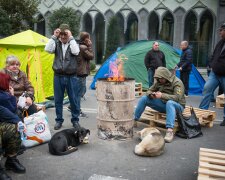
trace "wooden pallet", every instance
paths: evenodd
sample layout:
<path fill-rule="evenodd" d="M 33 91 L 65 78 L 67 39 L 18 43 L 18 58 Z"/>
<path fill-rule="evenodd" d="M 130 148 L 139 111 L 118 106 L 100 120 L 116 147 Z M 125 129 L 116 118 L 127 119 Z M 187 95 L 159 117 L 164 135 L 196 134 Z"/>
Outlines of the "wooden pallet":
<path fill-rule="evenodd" d="M 139 97 L 142 96 L 142 83 L 135 83 L 135 97 Z"/>
<path fill-rule="evenodd" d="M 222 94 L 216 97 L 216 108 L 224 108 L 225 100 L 224 94 Z"/>
<path fill-rule="evenodd" d="M 159 129 L 164 128 L 165 131 L 166 129 L 166 115 L 165 113 L 161 113 L 148 107 L 146 107 L 146 108 L 140 119 L 140 121 L 145 123 L 152 127 L 159 127 Z M 202 126 L 211 127 L 213 126 L 213 121 L 215 120 L 216 116 L 216 111 L 204 110 L 198 108 L 194 108 L 196 115 L 199 119 L 199 121 Z M 190 116 L 190 106 L 186 106 L 183 113 L 184 116 Z M 174 131 L 176 132 L 178 129 L 178 125 L 176 121 L 175 122 Z"/>
<path fill-rule="evenodd" d="M 213 127 L 213 123 L 216 118 L 216 112 L 214 111 L 209 110 L 205 110 L 197 108 L 194 108 L 195 113 L 197 117 L 198 118 L 201 125 L 207 127 Z M 191 108 L 190 106 L 186 106 L 183 113 L 184 116 L 190 116 L 191 112 L 190 114 L 190 108 Z"/>
<path fill-rule="evenodd" d="M 198 176 L 198 180 L 212 180 L 225 179 L 225 151 L 217 150 L 214 149 L 200 148 L 199 155 L 199 161 Z"/>

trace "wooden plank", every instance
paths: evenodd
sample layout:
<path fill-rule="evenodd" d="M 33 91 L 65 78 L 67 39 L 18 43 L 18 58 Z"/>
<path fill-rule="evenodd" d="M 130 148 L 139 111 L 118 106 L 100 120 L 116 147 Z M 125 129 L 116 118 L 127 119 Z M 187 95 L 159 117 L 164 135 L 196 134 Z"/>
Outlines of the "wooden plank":
<path fill-rule="evenodd" d="M 202 157 L 206 157 L 215 158 L 222 160 L 225 160 L 225 155 L 218 154 L 209 152 L 200 152 L 200 156 Z"/>
<path fill-rule="evenodd" d="M 215 171 L 207 169 L 201 168 L 199 168 L 198 171 L 199 174 L 203 174 L 208 175 L 213 177 L 224 178 L 225 178 L 225 172 Z"/>
<path fill-rule="evenodd" d="M 212 164 L 207 163 L 209 162 L 199 162 L 199 167 L 213 170 L 221 171 L 225 172 L 225 166 L 218 165 Z"/>
<path fill-rule="evenodd" d="M 225 155 L 225 151 L 221 150 L 212 149 L 206 148 L 200 148 L 200 152 L 208 152 L 220 154 Z"/>
<path fill-rule="evenodd" d="M 211 164 L 222 165 L 224 166 L 225 165 L 225 161 L 224 160 L 214 159 L 215 158 L 201 157 L 200 155 L 199 160 L 199 161 L 211 163 Z"/>

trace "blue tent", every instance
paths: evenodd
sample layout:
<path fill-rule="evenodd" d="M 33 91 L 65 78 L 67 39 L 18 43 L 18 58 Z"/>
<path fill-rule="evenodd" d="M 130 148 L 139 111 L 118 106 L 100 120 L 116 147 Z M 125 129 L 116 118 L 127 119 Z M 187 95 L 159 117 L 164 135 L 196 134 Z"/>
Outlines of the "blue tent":
<path fill-rule="evenodd" d="M 154 41 L 142 40 L 144 41 L 139 41 L 129 44 L 122 48 L 118 48 L 116 52 L 111 55 L 104 63 L 100 68 L 94 77 L 90 87 L 95 90 L 95 84 L 98 78 L 105 78 L 109 77 L 110 73 L 109 67 L 110 63 L 114 62 L 118 59 L 122 59 L 125 74 L 125 78 L 126 77 L 134 78 L 136 82 L 141 82 L 143 86 L 143 90 L 148 88 L 148 83 L 147 72 L 144 63 L 144 58 L 147 52 L 151 48 Z M 164 52 L 166 59 L 166 64 L 167 68 L 172 70 L 180 60 L 180 55 L 181 51 L 174 48 L 168 44 L 161 41 L 159 41 L 160 46 L 160 50 Z M 205 81 L 193 64 L 192 71 L 190 75 L 189 90 L 189 95 L 201 95 L 205 82 Z M 176 70 L 176 76 L 179 77 L 180 72 Z"/>

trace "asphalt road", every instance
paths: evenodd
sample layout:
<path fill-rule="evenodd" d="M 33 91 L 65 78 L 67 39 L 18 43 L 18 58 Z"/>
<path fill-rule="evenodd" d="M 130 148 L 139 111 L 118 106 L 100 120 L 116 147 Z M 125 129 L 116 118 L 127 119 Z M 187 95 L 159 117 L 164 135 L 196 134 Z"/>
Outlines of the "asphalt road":
<path fill-rule="evenodd" d="M 218 149 L 221 150 L 225 150 L 225 143 L 224 139 L 225 135 L 225 127 L 221 127 L 218 125 L 223 116 L 223 110 L 214 108 L 215 103 L 212 103 L 210 109 L 217 111 L 217 117 L 213 127 L 211 128 L 202 128 L 203 136 L 198 138 L 189 140 L 176 137 L 172 143 L 166 144 L 164 154 L 158 157 L 144 157 L 136 156 L 133 152 L 135 145 L 139 143 L 139 141 L 136 135 L 132 139 L 124 141 L 112 140 L 103 140 L 98 138 L 97 133 L 96 119 L 97 111 L 97 103 L 94 90 L 88 90 L 86 94 L 86 101 L 82 101 L 82 107 L 84 112 L 88 114 L 89 118 L 80 118 L 80 124 L 85 127 L 90 129 L 91 133 L 89 140 L 89 144 L 84 144 L 78 147 L 78 151 L 65 156 L 54 156 L 49 154 L 47 144 L 45 144 L 28 149 L 24 154 L 18 157 L 21 162 L 26 168 L 26 174 L 16 174 L 9 171 L 9 175 L 15 180 L 92 180 L 96 179 L 101 180 L 114 180 L 118 179 L 141 180 L 193 180 L 197 178 L 199 154 L 199 147 Z M 50 107 L 46 112 L 48 116 L 50 128 L 53 135 L 56 131 L 52 129 L 54 128 L 55 109 Z M 198 107 L 201 97 L 199 96 L 189 96 L 187 99 L 187 105 L 191 105 L 194 107 Z M 70 120 L 71 114 L 66 110 L 67 105 L 65 105 L 64 112 L 65 121 L 62 128 L 68 128 L 72 127 Z M 141 130 L 143 127 L 140 126 L 133 131 Z M 90 83 L 91 78 L 89 78 L 87 83 Z M 106 178 L 99 178 L 104 176 Z"/>

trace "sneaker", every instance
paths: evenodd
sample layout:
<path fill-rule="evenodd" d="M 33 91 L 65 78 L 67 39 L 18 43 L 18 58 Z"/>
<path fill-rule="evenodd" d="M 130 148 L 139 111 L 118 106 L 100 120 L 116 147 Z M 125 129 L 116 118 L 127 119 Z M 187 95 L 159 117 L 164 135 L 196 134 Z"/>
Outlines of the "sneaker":
<path fill-rule="evenodd" d="M 164 138 L 165 142 L 168 143 L 172 142 L 173 138 L 174 138 L 174 134 L 173 131 L 168 131 L 168 129 Z"/>
<path fill-rule="evenodd" d="M 76 129 L 80 129 L 81 127 L 78 121 L 72 123 L 74 128 Z"/>
<path fill-rule="evenodd" d="M 54 130 L 58 130 L 62 127 L 62 123 L 56 122 L 55 127 L 54 125 Z"/>
<path fill-rule="evenodd" d="M 223 120 L 220 124 L 220 126 L 225 126 L 225 120 Z"/>
<path fill-rule="evenodd" d="M 88 118 L 88 115 L 84 113 L 81 111 L 79 116 L 82 117 L 84 117 Z"/>

